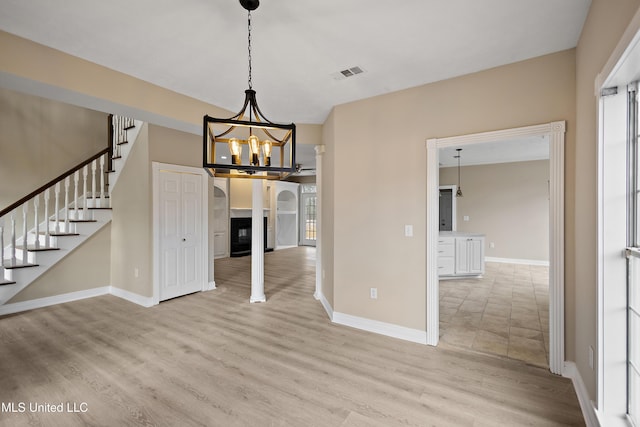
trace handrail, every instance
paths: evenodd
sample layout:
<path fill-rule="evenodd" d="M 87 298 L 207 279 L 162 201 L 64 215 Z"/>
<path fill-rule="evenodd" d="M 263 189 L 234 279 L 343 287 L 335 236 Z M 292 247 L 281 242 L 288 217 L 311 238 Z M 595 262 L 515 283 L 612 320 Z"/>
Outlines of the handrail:
<path fill-rule="evenodd" d="M 99 158 L 111 150 L 107 147 L 81 163 L 44 185 L 40 187 L 6 208 L 0 211 L 0 217 L 4 216 L 42 192 L 71 175 L 93 161 Z"/>

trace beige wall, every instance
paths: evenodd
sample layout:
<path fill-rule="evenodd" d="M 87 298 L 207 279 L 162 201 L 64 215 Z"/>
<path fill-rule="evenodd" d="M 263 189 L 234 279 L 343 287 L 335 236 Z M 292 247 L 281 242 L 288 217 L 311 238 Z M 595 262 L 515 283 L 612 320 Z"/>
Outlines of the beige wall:
<path fill-rule="evenodd" d="M 110 271 L 110 236 L 111 232 L 110 225 L 107 225 L 87 240 L 27 287 L 13 297 L 8 303 L 14 303 L 96 288 L 109 286 L 111 282 Z"/>
<path fill-rule="evenodd" d="M 136 140 L 131 149 L 126 165 L 120 173 L 118 180 L 111 194 L 112 212 L 111 255 L 111 277 L 113 286 L 142 296 L 149 297 L 153 296 L 152 247 L 152 204 L 151 166 L 149 160 L 149 126 L 145 124 L 141 129 Z M 137 278 L 134 269 L 138 270 Z"/>
<path fill-rule="evenodd" d="M 609 58 L 628 24 L 640 6 L 640 0 L 593 0 L 576 52 L 576 84 L 577 88 L 576 105 L 577 117 L 576 144 L 569 144 L 567 151 L 568 172 L 574 172 L 573 180 L 575 187 L 573 204 L 575 208 L 567 212 L 569 229 L 567 235 L 568 242 L 567 251 L 567 280 L 575 286 L 575 291 L 567 301 L 575 308 L 575 333 L 567 335 L 574 340 L 575 353 L 570 359 L 575 361 L 593 401 L 596 397 L 596 372 L 588 366 L 588 347 L 597 348 L 597 284 L 596 280 L 597 232 L 597 99 L 595 95 L 595 80 Z"/>
<path fill-rule="evenodd" d="M 251 209 L 252 205 L 252 179 L 230 179 L 230 209 Z"/>
<path fill-rule="evenodd" d="M 108 146 L 107 114 L 102 113 L 39 97 L 0 88 L 0 209 L 5 208 Z M 41 298 L 109 285 L 109 242 L 103 229 L 100 234 L 82 245 L 82 251 L 75 251 L 9 301 L 17 302 L 35 298 Z M 22 230 L 22 216 L 20 212 L 16 219 L 16 230 Z M 40 198 L 40 221 L 44 220 L 44 201 Z M 5 241 L 9 242 L 10 228 L 6 220 Z M 33 226 L 33 205 L 30 205 L 29 226 Z M 49 208 L 53 212 L 53 195 Z"/>
<path fill-rule="evenodd" d="M 0 209 L 4 208 L 75 166 L 108 146 L 107 114 L 102 113 L 39 97 L 0 88 Z"/>
<path fill-rule="evenodd" d="M 327 157 L 328 168 L 333 168 L 335 185 L 333 197 L 334 239 L 334 307 L 336 311 L 422 330 L 426 329 L 426 158 L 425 139 L 450 136 L 566 120 L 568 124 L 567 140 L 572 144 L 574 140 L 575 117 L 575 51 L 569 50 L 453 79 L 335 107 L 334 118 L 335 151 L 332 159 Z M 404 237 L 404 225 L 413 225 L 414 237 Z M 378 300 L 369 299 L 369 287 L 378 287 Z"/>
<path fill-rule="evenodd" d="M 489 257 L 506 258 L 520 260 L 549 261 L 549 160 L 533 161 L 470 166 L 460 168 L 464 197 L 456 198 L 457 210 L 457 230 L 461 231 L 482 233 L 486 234 L 485 255 Z M 455 185 L 457 181 L 457 167 L 440 168 L 440 185 Z M 468 216 L 470 221 L 464 221 L 463 216 Z M 491 248 L 489 243 L 494 243 L 495 247 Z"/>

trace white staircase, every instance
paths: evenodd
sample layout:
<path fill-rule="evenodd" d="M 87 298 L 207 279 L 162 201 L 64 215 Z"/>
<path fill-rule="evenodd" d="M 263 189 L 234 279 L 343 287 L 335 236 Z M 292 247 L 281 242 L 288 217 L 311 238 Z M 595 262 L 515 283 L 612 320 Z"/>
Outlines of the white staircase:
<path fill-rule="evenodd" d="M 112 147 L 102 151 L 52 182 L 0 212 L 0 307 L 7 302 L 111 221 L 110 194 L 116 184 L 120 172 L 124 167 L 130 151 L 138 135 L 142 122 L 119 116 L 112 116 Z"/>

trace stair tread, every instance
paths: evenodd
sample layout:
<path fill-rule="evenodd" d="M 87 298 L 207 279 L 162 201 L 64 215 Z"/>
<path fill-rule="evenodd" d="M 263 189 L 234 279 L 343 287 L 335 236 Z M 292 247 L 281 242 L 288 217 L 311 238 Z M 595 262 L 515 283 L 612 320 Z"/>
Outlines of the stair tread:
<path fill-rule="evenodd" d="M 121 156 L 113 156 L 112 159 L 113 160 L 121 159 L 123 157 Z"/>
<path fill-rule="evenodd" d="M 75 233 L 55 232 L 50 232 L 49 235 L 55 237 L 75 236 L 79 236 L 80 235 L 79 233 Z M 43 232 L 42 234 L 44 234 Z"/>
<path fill-rule="evenodd" d="M 132 125 L 124 127 L 124 130 L 127 130 L 135 128 L 135 124 Z"/>
<path fill-rule="evenodd" d="M 0 280 L 0 286 L 11 285 L 16 283 L 17 282 L 6 280 Z"/>
<path fill-rule="evenodd" d="M 121 145 L 128 144 L 129 142 L 125 140 L 125 141 L 118 142 L 117 145 Z"/>
<path fill-rule="evenodd" d="M 72 223 L 84 223 L 97 222 L 97 220 L 91 219 L 69 219 L 69 222 Z"/>
<path fill-rule="evenodd" d="M 15 269 L 24 268 L 37 267 L 38 265 L 39 264 L 27 263 L 22 263 L 22 261 L 21 261 L 15 260 L 17 261 L 5 261 L 2 266 L 6 269 Z"/>
<path fill-rule="evenodd" d="M 42 246 L 36 247 L 32 245 L 27 247 L 27 250 L 33 252 L 40 252 L 49 251 L 58 250 L 61 248 L 53 247 L 46 247 Z"/>

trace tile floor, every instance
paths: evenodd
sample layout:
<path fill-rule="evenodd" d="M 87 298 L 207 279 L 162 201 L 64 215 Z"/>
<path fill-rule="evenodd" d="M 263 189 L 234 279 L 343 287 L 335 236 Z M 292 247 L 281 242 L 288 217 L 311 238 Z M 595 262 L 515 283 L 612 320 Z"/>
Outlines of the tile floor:
<path fill-rule="evenodd" d="M 486 263 L 485 274 L 482 278 L 447 280 L 440 280 L 440 343 L 520 360 L 537 366 L 548 367 L 549 320 L 548 267 L 495 263 Z"/>

